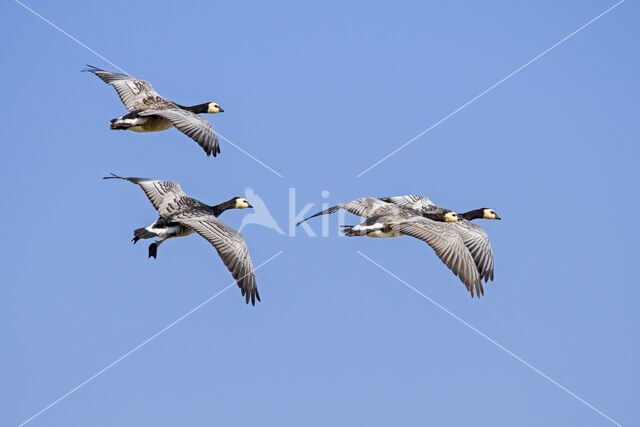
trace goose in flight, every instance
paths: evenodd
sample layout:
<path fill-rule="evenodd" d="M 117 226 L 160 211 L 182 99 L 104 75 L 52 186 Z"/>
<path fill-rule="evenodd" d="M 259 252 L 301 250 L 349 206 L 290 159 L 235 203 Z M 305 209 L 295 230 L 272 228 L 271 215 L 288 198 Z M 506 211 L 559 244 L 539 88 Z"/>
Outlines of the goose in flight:
<path fill-rule="evenodd" d="M 470 221 L 477 219 L 501 220 L 494 210 L 487 208 L 481 208 L 458 214 L 458 221 L 453 226 L 461 237 L 471 254 L 477 267 L 481 278 L 486 283 L 490 280 L 494 280 L 494 258 L 490 242 L 486 230 Z M 424 215 L 436 212 L 440 212 L 445 209 L 434 204 L 431 200 L 424 196 L 416 195 L 407 195 L 384 198 L 380 199 L 387 202 L 417 210 Z M 485 295 L 481 284 L 479 290 L 480 294 Z"/>
<path fill-rule="evenodd" d="M 134 229 L 133 243 L 141 239 L 160 238 L 149 246 L 149 257 L 157 258 L 157 247 L 167 239 L 186 236 L 195 232 L 211 243 L 240 288 L 248 304 L 250 299 L 253 306 L 256 300 L 261 301 L 257 288 L 254 270 L 245 240 L 240 234 L 219 220 L 218 216 L 223 212 L 229 209 L 243 209 L 252 207 L 245 198 L 235 197 L 218 205 L 210 206 L 187 196 L 183 191 L 178 183 L 144 178 L 122 177 L 113 174 L 103 179 L 122 179 L 139 185 L 151 203 L 159 214 L 159 219 L 147 227 Z"/>
<path fill-rule="evenodd" d="M 343 232 L 348 236 L 387 237 L 412 236 L 428 243 L 447 267 L 461 280 L 472 296 L 484 294 L 482 280 L 493 280 L 493 253 L 487 236 L 483 229 L 469 221 L 479 217 L 480 211 L 486 219 L 500 219 L 495 212 L 489 209 L 471 211 L 464 214 L 458 214 L 450 210 L 439 207 L 423 196 L 400 196 L 387 198 L 377 198 L 365 197 L 331 207 L 300 221 L 298 225 L 312 217 L 333 213 L 343 209 L 367 219 L 357 226 L 343 226 Z M 494 218 L 490 218 L 492 211 Z"/>
<path fill-rule="evenodd" d="M 220 151 L 218 139 L 209 122 L 197 114 L 204 113 L 217 113 L 225 111 L 217 103 L 210 102 L 192 106 L 183 106 L 163 98 L 153 89 L 150 83 L 127 75 L 107 71 L 88 65 L 86 71 L 93 73 L 107 84 L 113 86 L 129 113 L 111 120 L 110 130 L 129 130 L 137 132 L 153 132 L 165 130 L 174 127 L 191 138 L 201 146 L 208 156 L 212 155 L 215 157 Z"/>

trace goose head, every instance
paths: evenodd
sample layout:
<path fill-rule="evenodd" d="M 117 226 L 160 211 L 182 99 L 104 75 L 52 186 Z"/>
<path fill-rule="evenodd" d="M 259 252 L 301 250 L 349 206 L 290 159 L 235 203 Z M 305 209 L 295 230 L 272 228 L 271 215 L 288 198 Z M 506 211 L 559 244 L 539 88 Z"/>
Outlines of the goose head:
<path fill-rule="evenodd" d="M 476 219 L 494 219 L 499 220 L 501 219 L 494 210 L 487 208 L 479 208 L 481 209 L 476 209 L 460 214 L 460 218 L 470 221 Z"/>
<path fill-rule="evenodd" d="M 483 215 L 482 219 L 490 219 L 497 220 L 501 220 L 501 219 L 494 210 L 488 208 L 484 208 L 482 209 Z"/>
<path fill-rule="evenodd" d="M 207 104 L 207 110 L 206 112 L 210 114 L 219 113 L 224 111 L 218 104 L 214 102 L 211 102 Z"/>
<path fill-rule="evenodd" d="M 253 208 L 253 207 L 245 198 L 241 197 L 235 197 L 233 200 L 235 201 L 235 205 L 234 208 L 237 209 Z"/>
<path fill-rule="evenodd" d="M 458 214 L 452 211 L 447 211 L 443 216 L 443 217 L 444 222 L 457 222 L 459 218 Z"/>

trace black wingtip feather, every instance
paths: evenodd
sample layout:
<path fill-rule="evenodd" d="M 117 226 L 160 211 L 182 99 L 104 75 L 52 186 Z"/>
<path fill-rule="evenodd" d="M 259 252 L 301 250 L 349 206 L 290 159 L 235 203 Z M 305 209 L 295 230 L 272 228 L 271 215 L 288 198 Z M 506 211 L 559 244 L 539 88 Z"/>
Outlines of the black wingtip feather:
<path fill-rule="evenodd" d="M 248 305 L 250 300 L 252 306 L 255 306 L 256 300 L 261 303 L 261 299 L 259 294 L 257 288 L 253 291 L 249 290 L 245 290 L 241 288 L 241 293 L 243 294 L 241 295 L 245 297 L 246 304 Z"/>
<path fill-rule="evenodd" d="M 318 213 L 303 219 L 300 221 L 296 223 L 296 227 L 310 219 L 314 217 L 318 216 L 322 214 L 322 212 L 320 212 Z"/>
<path fill-rule="evenodd" d="M 102 178 L 104 179 L 124 179 L 126 178 L 117 175 L 113 173 L 110 173 L 111 176 L 108 176 Z"/>
<path fill-rule="evenodd" d="M 97 71 L 104 71 L 104 70 L 94 66 L 87 64 L 85 64 L 85 67 L 88 67 L 83 69 L 82 68 L 81 72 L 91 72 L 93 73 Z"/>

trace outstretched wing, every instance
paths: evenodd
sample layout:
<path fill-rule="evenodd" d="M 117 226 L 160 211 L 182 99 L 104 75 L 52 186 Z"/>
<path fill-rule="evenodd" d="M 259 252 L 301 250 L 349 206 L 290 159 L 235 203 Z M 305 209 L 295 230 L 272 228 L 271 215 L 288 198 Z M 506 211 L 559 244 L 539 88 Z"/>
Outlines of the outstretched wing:
<path fill-rule="evenodd" d="M 399 222 L 392 227 L 402 233 L 419 239 L 424 241 L 430 245 L 437 255 L 443 262 L 465 285 L 473 298 L 474 295 L 474 289 L 478 296 L 484 295 L 482 284 L 473 258 L 466 246 L 463 240 L 456 230 L 447 223 L 438 222 L 425 218 L 416 217 L 406 221 Z"/>
<path fill-rule="evenodd" d="M 403 206 L 420 212 L 430 212 L 439 209 L 430 199 L 424 196 L 418 195 L 405 195 L 403 196 L 396 196 L 392 197 L 380 198 L 380 200 L 397 205 Z"/>
<path fill-rule="evenodd" d="M 210 124 L 206 119 L 190 111 L 177 108 L 142 111 L 138 113 L 141 116 L 149 116 L 151 115 L 160 116 L 170 120 L 177 129 L 188 136 L 195 141 L 201 146 L 208 156 L 212 155 L 215 157 L 220 151 L 218 138 Z"/>
<path fill-rule="evenodd" d="M 93 66 L 87 65 L 88 69 L 86 71 L 93 73 L 106 83 L 114 87 L 121 100 L 128 110 L 132 111 L 145 105 L 144 100 L 151 98 L 155 100 L 161 98 L 158 94 L 152 87 L 150 83 L 146 81 L 137 79 L 127 75 L 106 71 Z"/>
<path fill-rule="evenodd" d="M 256 300 L 260 301 L 260 297 L 257 289 L 256 280 L 252 263 L 245 240 L 240 234 L 222 222 L 212 215 L 208 215 L 196 218 L 181 218 L 179 213 L 171 219 L 191 229 L 203 237 L 213 245 L 222 260 L 232 275 L 246 300 L 248 305 L 250 299 L 253 306 Z"/>
<path fill-rule="evenodd" d="M 378 210 L 389 206 L 389 204 L 379 199 L 370 197 L 364 197 L 331 207 L 308 217 L 298 222 L 297 226 L 309 219 L 317 216 L 335 213 L 340 209 L 346 210 L 349 212 L 362 217 L 368 217 Z"/>
<path fill-rule="evenodd" d="M 467 220 L 461 220 L 451 224 L 461 237 L 472 256 L 479 272 L 480 278 L 487 282 L 494 279 L 494 258 L 490 242 L 487 234 L 483 228 Z"/>
<path fill-rule="evenodd" d="M 168 216 L 179 208 L 184 200 L 190 199 L 183 191 L 178 183 L 174 182 L 151 179 L 147 178 L 127 177 L 122 177 L 113 174 L 103 179 L 122 179 L 133 183 L 139 185 L 154 207 L 159 212 L 160 216 Z"/>

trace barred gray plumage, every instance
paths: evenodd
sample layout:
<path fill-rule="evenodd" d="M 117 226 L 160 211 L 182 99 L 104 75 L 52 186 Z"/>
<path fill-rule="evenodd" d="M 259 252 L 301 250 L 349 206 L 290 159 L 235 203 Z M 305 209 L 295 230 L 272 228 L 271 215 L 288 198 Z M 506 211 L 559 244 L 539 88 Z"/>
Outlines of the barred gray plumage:
<path fill-rule="evenodd" d="M 481 209 L 458 215 L 453 211 L 438 206 L 425 196 L 415 195 L 405 195 L 379 198 L 365 197 L 331 207 L 302 220 L 298 224 L 316 216 L 334 213 L 342 209 L 367 219 L 357 226 L 344 226 L 343 232 L 348 236 L 395 237 L 406 235 L 420 239 L 429 244 L 443 262 L 463 283 L 472 296 L 484 294 L 482 281 L 494 280 L 494 261 L 492 249 L 486 231 L 469 221 L 476 218 L 501 219 L 490 209 Z M 482 213 L 489 210 L 490 215 Z"/>
<path fill-rule="evenodd" d="M 160 218 L 148 227 L 136 230 L 134 234 L 134 242 L 140 239 L 156 237 L 162 239 L 151 244 L 149 248 L 149 257 L 156 257 L 157 247 L 168 238 L 183 237 L 194 232 L 205 238 L 216 250 L 225 265 L 236 281 L 247 303 L 255 304 L 256 299 L 260 301 L 254 270 L 246 243 L 243 236 L 216 218 L 227 209 L 240 209 L 252 206 L 243 198 L 236 197 L 218 205 L 210 206 L 188 196 L 183 192 L 179 184 L 174 182 L 144 178 L 122 177 L 113 174 L 103 179 L 122 179 L 139 185 L 153 206 L 158 211 Z"/>
<path fill-rule="evenodd" d="M 148 81 L 140 80 L 127 75 L 107 71 L 88 65 L 86 70 L 94 74 L 106 83 L 114 87 L 124 105 L 131 112 L 118 118 L 112 120 L 111 129 L 120 130 L 130 130 L 138 132 L 152 132 L 165 130 L 174 127 L 198 143 L 207 154 L 215 157 L 220 151 L 218 138 L 209 122 L 197 114 L 202 113 L 215 113 L 225 111 L 215 103 L 206 103 L 193 106 L 183 106 L 163 98 L 156 92 Z"/>

